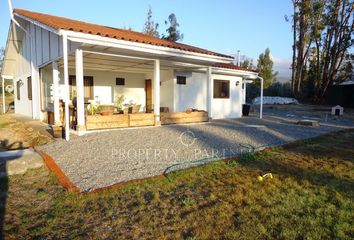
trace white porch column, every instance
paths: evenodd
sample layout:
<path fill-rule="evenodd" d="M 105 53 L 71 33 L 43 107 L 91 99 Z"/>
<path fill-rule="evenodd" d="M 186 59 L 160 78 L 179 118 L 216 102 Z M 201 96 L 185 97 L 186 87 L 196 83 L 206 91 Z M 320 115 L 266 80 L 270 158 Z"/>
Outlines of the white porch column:
<path fill-rule="evenodd" d="M 154 80 L 153 84 L 154 102 L 154 109 L 155 121 L 155 125 L 157 126 L 161 125 L 160 118 L 160 60 L 156 59 L 155 61 L 154 59 Z"/>
<path fill-rule="evenodd" d="M 5 79 L 4 77 L 0 78 L 2 79 L 2 111 L 4 115 L 6 111 L 5 100 Z"/>
<path fill-rule="evenodd" d="M 262 119 L 263 113 L 263 80 L 264 82 L 263 78 L 259 77 L 258 78 L 260 79 L 261 83 L 261 88 L 260 99 L 261 97 L 260 102 L 260 119 Z"/>
<path fill-rule="evenodd" d="M 84 91 L 83 69 L 83 53 L 82 49 L 76 49 L 75 53 L 76 71 L 76 76 L 77 96 L 77 129 L 79 132 L 85 129 L 85 120 Z"/>
<path fill-rule="evenodd" d="M 212 117 L 212 109 L 213 95 L 213 91 L 214 87 L 212 75 L 212 67 L 209 66 L 207 69 L 207 92 L 208 90 L 207 97 L 207 106 L 208 116 L 210 120 Z"/>
<path fill-rule="evenodd" d="M 59 100 L 59 74 L 58 65 L 56 61 L 55 60 L 52 64 L 53 83 L 53 89 L 54 107 L 54 124 L 55 126 L 59 126 L 60 125 L 60 121 Z"/>
<path fill-rule="evenodd" d="M 69 141 L 70 139 L 69 130 L 70 126 L 69 117 L 69 99 L 70 101 L 69 92 L 69 82 L 68 63 L 68 45 L 67 36 L 65 33 L 62 35 L 63 43 L 63 49 L 64 77 L 64 85 L 65 91 L 64 95 L 65 109 L 65 137 L 66 141 Z"/>

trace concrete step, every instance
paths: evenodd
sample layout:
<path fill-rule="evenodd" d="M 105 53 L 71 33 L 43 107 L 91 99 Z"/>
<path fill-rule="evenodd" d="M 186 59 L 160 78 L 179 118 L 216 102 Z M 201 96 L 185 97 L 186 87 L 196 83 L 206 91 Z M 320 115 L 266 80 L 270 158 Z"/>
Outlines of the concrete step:
<path fill-rule="evenodd" d="M 5 177 L 13 175 L 22 174 L 24 174 L 27 170 L 41 167 L 44 164 L 41 156 L 33 150 L 31 149 L 26 149 L 24 150 L 18 150 L 12 151 L 0 152 L 0 177 Z"/>

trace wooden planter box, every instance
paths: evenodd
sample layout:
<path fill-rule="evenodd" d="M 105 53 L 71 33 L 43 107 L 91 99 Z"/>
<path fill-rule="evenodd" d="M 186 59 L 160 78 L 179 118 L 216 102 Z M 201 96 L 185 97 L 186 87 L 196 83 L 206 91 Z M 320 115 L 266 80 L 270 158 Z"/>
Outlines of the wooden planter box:
<path fill-rule="evenodd" d="M 177 124 L 190 123 L 207 122 L 208 120 L 208 113 L 206 112 L 171 112 L 169 113 L 161 113 L 161 124 L 165 125 L 170 124 Z"/>
<path fill-rule="evenodd" d="M 124 128 L 128 127 L 147 126 L 152 126 L 155 124 L 154 119 L 154 114 L 152 113 L 138 113 L 134 114 L 125 114 L 103 115 L 90 115 L 86 116 L 86 129 L 89 130 L 101 129 Z"/>
<path fill-rule="evenodd" d="M 155 123 L 154 118 L 154 114 L 152 113 L 137 113 L 135 114 L 128 114 L 129 116 L 129 125 L 130 127 L 145 126 L 154 126 Z"/>
<path fill-rule="evenodd" d="M 106 116 L 100 115 L 90 115 L 86 116 L 86 129 L 88 130 L 101 129 L 122 128 L 130 126 L 129 125 L 129 118 L 127 114 L 117 114 L 113 115 L 104 115 Z"/>

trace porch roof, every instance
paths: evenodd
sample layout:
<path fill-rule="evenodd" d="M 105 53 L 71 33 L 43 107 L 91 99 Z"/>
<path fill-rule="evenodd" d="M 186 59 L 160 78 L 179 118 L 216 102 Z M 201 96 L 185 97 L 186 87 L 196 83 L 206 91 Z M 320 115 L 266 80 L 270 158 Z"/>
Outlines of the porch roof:
<path fill-rule="evenodd" d="M 107 37 L 120 40 L 140 43 L 171 48 L 191 52 L 209 55 L 226 58 L 233 59 L 233 57 L 228 55 L 223 54 L 192 46 L 185 44 L 170 41 L 151 36 L 141 33 L 129 30 L 115 28 L 113 27 L 99 25 L 71 19 L 41 13 L 33 12 L 27 10 L 19 9 L 14 9 L 14 13 L 31 19 L 59 31 L 60 30 L 67 30 L 80 33 L 84 33 L 103 37 Z"/>

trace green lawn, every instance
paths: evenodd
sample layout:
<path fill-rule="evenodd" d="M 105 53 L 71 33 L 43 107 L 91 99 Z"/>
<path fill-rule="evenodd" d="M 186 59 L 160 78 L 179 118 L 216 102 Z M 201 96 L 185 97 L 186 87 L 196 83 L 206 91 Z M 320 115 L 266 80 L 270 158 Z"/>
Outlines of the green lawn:
<path fill-rule="evenodd" d="M 23 176 L 11 177 L 8 182 L 3 179 L 2 188 L 3 193 L 8 188 L 6 203 L 4 232 L 8 239 L 30 238 L 41 239 L 66 238 L 88 239 L 354 239 L 354 131 L 347 131 L 303 142 L 298 146 L 287 150 L 277 149 L 267 152 L 246 155 L 240 159 L 228 162 L 218 162 L 170 174 L 164 179 L 152 179 L 126 185 L 118 189 L 92 194 L 77 194 L 63 190 L 52 175 L 44 168 L 32 171 Z M 257 175 L 271 171 L 274 178 L 258 182 Z"/>

